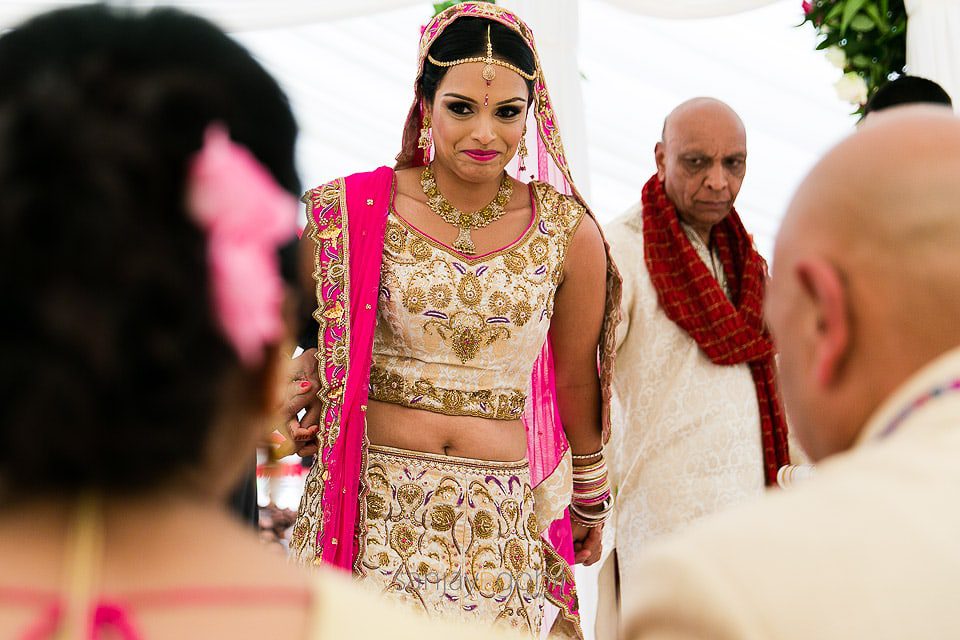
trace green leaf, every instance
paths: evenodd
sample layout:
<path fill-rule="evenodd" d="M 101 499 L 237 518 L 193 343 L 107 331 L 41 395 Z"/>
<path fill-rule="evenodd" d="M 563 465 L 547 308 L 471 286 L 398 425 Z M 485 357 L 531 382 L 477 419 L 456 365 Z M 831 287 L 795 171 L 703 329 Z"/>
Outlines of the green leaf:
<path fill-rule="evenodd" d="M 874 29 L 876 25 L 872 19 L 867 16 L 862 14 L 858 14 L 850 22 L 850 28 L 858 32 L 865 33 Z"/>
<path fill-rule="evenodd" d="M 831 21 L 839 16 L 843 10 L 844 6 L 843 2 L 836 2 L 832 8 L 826 15 L 823 22 L 827 22 Z"/>
<path fill-rule="evenodd" d="M 866 13 L 880 30 L 885 32 L 889 30 L 889 25 L 883 12 L 883 15 L 875 4 L 869 4 L 863 9 Z"/>
<path fill-rule="evenodd" d="M 455 5 L 462 3 L 467 0 L 452 0 L 444 2 L 434 2 L 433 4 L 434 12 L 434 16 L 449 8 Z M 483 0 L 492 4 L 496 4 L 496 0 Z"/>
<path fill-rule="evenodd" d="M 846 32 L 851 22 L 866 2 L 868 0 L 848 0 L 843 7 L 843 17 L 841 23 L 841 32 Z"/>
<path fill-rule="evenodd" d="M 871 59 L 864 55 L 860 54 L 853 57 L 851 63 L 856 67 L 862 69 L 868 68 L 872 63 Z"/>

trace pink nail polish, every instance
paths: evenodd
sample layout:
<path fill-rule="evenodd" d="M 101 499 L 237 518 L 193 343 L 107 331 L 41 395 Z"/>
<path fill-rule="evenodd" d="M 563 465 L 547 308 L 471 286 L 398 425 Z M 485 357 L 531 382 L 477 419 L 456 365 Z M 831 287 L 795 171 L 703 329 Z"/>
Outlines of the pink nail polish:
<path fill-rule="evenodd" d="M 304 381 L 300 382 L 299 387 L 304 390 L 308 389 L 311 387 L 311 383 L 308 381 Z"/>

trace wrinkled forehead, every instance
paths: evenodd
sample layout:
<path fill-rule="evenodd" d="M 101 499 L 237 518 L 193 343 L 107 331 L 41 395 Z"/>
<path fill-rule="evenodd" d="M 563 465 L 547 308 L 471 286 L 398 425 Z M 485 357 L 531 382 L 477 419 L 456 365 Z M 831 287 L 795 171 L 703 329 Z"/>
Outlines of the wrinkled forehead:
<path fill-rule="evenodd" d="M 742 123 L 735 114 L 716 109 L 701 109 L 673 115 L 665 124 L 663 142 L 678 152 L 694 150 L 709 151 L 723 154 L 746 153 L 746 134 Z"/>

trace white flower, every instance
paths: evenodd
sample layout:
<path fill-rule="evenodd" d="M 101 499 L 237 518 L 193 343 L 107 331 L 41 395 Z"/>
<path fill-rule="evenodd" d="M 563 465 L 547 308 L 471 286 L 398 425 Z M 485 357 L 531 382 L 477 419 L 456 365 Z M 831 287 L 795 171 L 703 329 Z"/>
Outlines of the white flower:
<path fill-rule="evenodd" d="M 828 61 L 837 68 L 842 70 L 846 65 L 847 59 L 844 51 L 840 48 L 836 46 L 832 46 L 826 49 L 825 55 Z"/>
<path fill-rule="evenodd" d="M 834 85 L 838 95 L 841 99 L 854 104 L 860 105 L 866 102 L 868 89 L 865 80 L 855 72 L 848 72 L 841 77 Z"/>

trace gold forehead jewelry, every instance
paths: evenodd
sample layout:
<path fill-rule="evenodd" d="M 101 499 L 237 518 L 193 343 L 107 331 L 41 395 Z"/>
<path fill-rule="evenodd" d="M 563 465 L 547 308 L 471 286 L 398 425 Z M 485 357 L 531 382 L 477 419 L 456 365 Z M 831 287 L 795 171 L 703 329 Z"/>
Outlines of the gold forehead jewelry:
<path fill-rule="evenodd" d="M 518 67 L 508 62 L 497 59 L 493 57 L 493 49 L 490 31 L 490 25 L 488 25 L 487 34 L 486 55 L 466 58 L 450 61 L 439 61 L 428 54 L 427 59 L 433 64 L 439 67 L 447 68 L 462 64 L 478 62 L 485 63 L 481 75 L 488 85 L 495 79 L 496 75 L 494 64 L 508 69 L 515 72 L 523 78 L 530 81 L 534 81 L 537 77 L 536 72 L 532 74 L 527 73 Z"/>
<path fill-rule="evenodd" d="M 477 251 L 471 235 L 471 230 L 481 229 L 502 217 L 506 210 L 505 208 L 513 193 L 513 185 L 508 175 L 504 173 L 496 196 L 493 201 L 478 211 L 466 213 L 456 208 L 442 195 L 437 187 L 432 168 L 428 164 L 421 173 L 421 186 L 427 198 L 427 203 L 430 209 L 446 222 L 458 228 L 459 232 L 453 246 L 458 251 L 466 255 L 474 255 Z"/>

